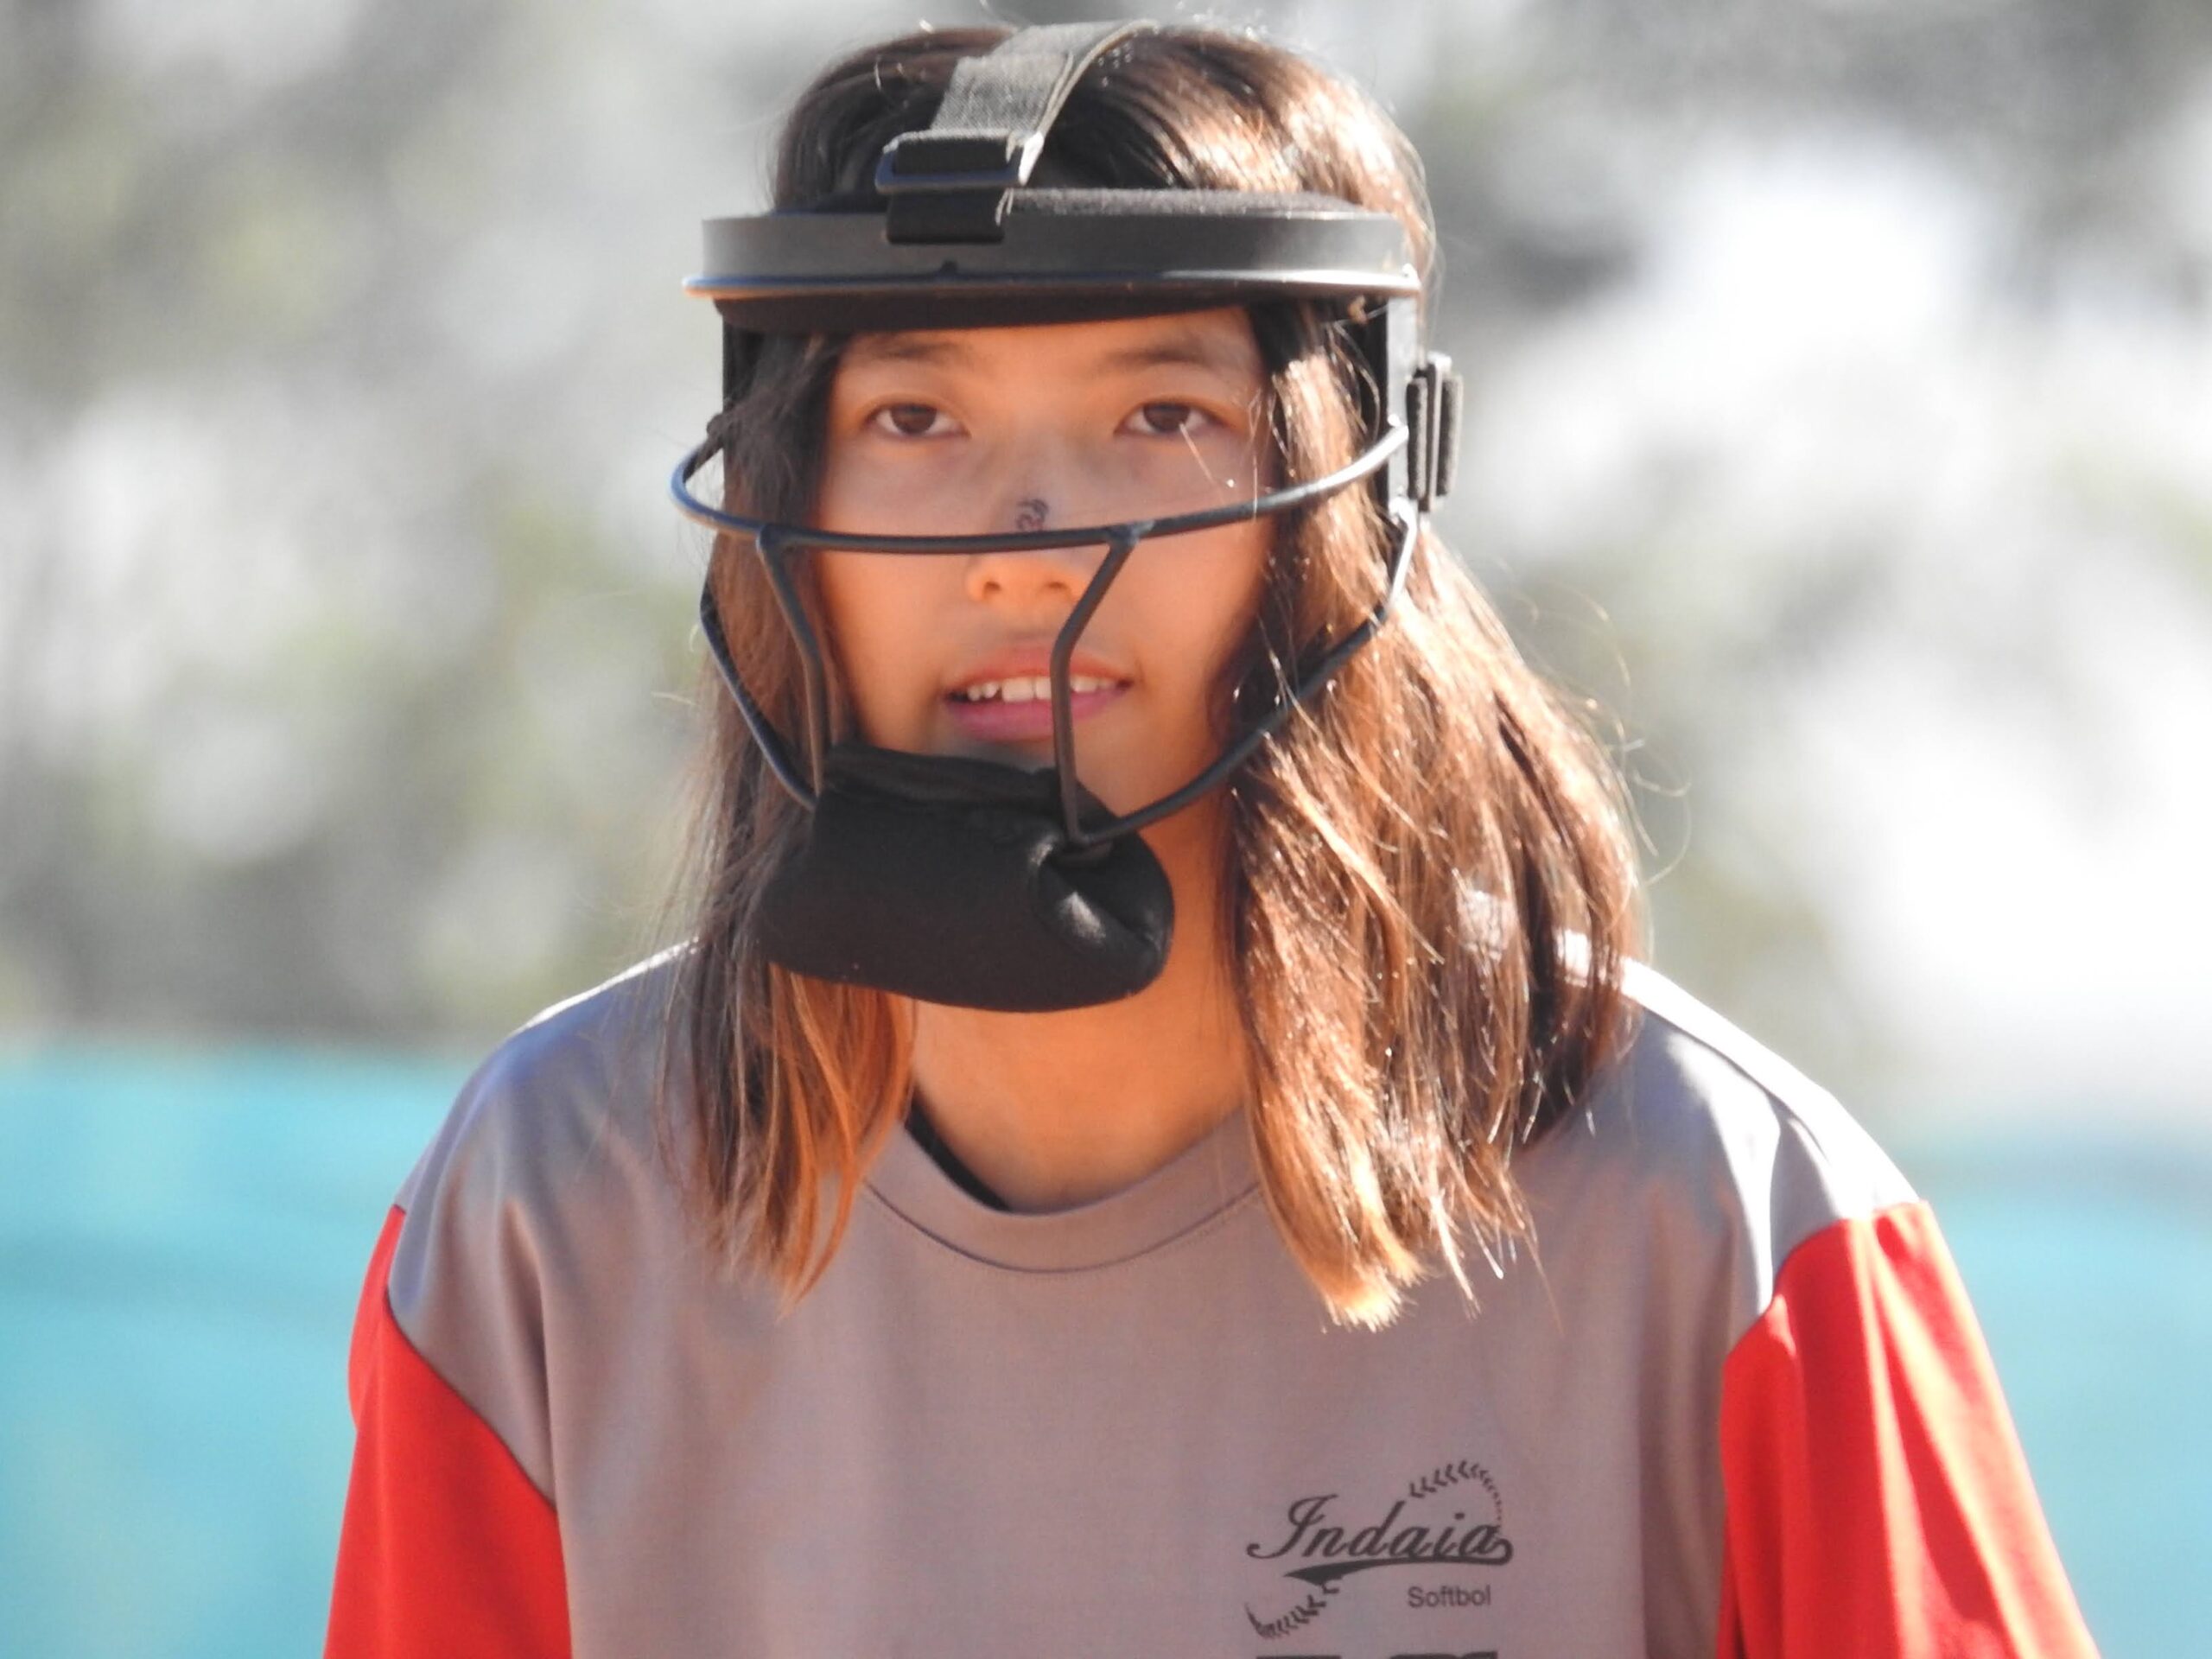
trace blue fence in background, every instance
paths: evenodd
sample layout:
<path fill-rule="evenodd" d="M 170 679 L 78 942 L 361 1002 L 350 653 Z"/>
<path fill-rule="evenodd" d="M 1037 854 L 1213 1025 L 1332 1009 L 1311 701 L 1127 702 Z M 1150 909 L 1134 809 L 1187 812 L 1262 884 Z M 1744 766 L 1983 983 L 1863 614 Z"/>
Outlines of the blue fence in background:
<path fill-rule="evenodd" d="M 68 1050 L 0 1057 L 0 1651 L 39 1659 L 286 1659 L 319 1650 L 352 1440 L 345 1396 L 346 1346 L 363 1272 L 387 1205 L 444 1112 L 467 1064 L 301 1051 Z M 2212 1599 L 2212 1173 L 2203 1147 L 2098 1139 L 2084 1130 L 2061 1142 L 1951 1141 L 1891 1148 L 1936 1205 L 1995 1353 L 2055 1534 L 2107 1659 L 2158 1659 L 2201 1649 Z"/>

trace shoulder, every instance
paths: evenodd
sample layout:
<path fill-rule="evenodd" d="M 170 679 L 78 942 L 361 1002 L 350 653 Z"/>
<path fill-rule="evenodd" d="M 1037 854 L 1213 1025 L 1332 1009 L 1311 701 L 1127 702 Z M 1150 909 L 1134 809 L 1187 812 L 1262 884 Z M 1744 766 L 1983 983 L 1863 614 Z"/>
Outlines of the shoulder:
<path fill-rule="evenodd" d="M 1538 1241 L 1548 1258 L 1565 1250 L 1633 1251 L 1727 1280 L 1732 1324 L 1739 1332 L 1765 1307 L 1782 1263 L 1802 1243 L 1837 1224 L 1865 1219 L 1917 1197 L 1889 1156 L 1834 1095 L 1646 963 L 1629 962 L 1623 988 L 1640 1015 L 1632 1041 L 1584 1103 L 1523 1156 L 1524 1181 L 1541 1230 L 1549 1211 L 1553 1228 Z"/>
<path fill-rule="evenodd" d="M 498 1045 L 464 1083 L 436 1135 L 402 1185 L 397 1203 L 410 1211 L 457 1187 L 506 1204 L 557 1200 L 597 1163 L 633 1154 L 650 1144 L 650 1109 L 658 1088 L 667 1005 L 675 978 L 677 950 L 648 958 L 599 985 L 540 1011 Z"/>
<path fill-rule="evenodd" d="M 386 1285 L 394 1316 L 424 1351 L 480 1349 L 487 1320 L 517 1331 L 535 1327 L 548 1300 L 620 1274 L 619 1259 L 645 1248 L 647 1236 L 665 1226 L 671 1193 L 653 1132 L 666 1001 L 674 976 L 669 952 L 543 1011 L 505 1038 L 471 1075 L 394 1198 L 398 1226 Z"/>
<path fill-rule="evenodd" d="M 1659 973 L 1643 964 L 1632 964 L 1627 988 L 1645 1015 L 1618 1108 L 1640 1123 L 1646 1136 L 1680 1138 L 1682 1154 L 1694 1160 L 1719 1157 L 1739 1193 L 1761 1195 L 1780 1206 L 1770 1218 L 1783 1249 L 1831 1221 L 1861 1217 L 1916 1196 L 1893 1162 L 1836 1096 Z"/>
<path fill-rule="evenodd" d="M 651 1127 L 674 953 L 665 953 L 542 1012 L 504 1039 L 472 1073 L 395 1198 L 383 1293 L 394 1327 L 435 1376 L 494 1431 L 543 1491 L 552 1490 L 546 1376 L 566 1331 L 590 1329 L 660 1249 L 671 1208 Z"/>

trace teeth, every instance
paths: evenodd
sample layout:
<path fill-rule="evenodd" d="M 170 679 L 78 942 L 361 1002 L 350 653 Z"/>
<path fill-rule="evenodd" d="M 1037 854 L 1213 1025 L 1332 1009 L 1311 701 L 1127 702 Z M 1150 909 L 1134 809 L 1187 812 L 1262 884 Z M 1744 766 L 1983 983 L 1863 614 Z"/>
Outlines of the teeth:
<path fill-rule="evenodd" d="M 1048 677 L 1012 678 L 993 682 L 979 682 L 967 687 L 957 694 L 962 700 L 971 702 L 1000 701 L 1010 703 L 1050 701 L 1051 682 Z M 1078 694 L 1108 690 L 1116 683 L 1109 679 L 1086 676 L 1071 676 L 1070 683 L 1071 693 Z"/>

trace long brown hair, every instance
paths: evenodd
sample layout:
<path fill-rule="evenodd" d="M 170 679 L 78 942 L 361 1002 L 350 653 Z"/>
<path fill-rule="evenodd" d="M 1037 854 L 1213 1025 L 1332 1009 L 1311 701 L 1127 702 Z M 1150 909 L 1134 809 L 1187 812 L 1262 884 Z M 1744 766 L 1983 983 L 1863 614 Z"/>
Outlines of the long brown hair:
<path fill-rule="evenodd" d="M 1249 1116 L 1265 1200 L 1285 1242 L 1336 1317 L 1379 1325 L 1438 1260 L 1471 1296 L 1463 1256 L 1530 1231 L 1510 1159 L 1569 1109 L 1629 1039 L 1636 1010 L 1620 989 L 1624 958 L 1642 954 L 1646 921 L 1625 795 L 1602 746 L 1516 652 L 1491 607 L 1426 530 L 1391 621 L 1230 783 L 1223 918 L 1255 1087 Z M 688 1197 L 718 1259 L 764 1270 L 796 1300 L 830 1262 L 868 1162 L 906 1110 L 910 1086 L 906 1027 L 892 997 L 786 973 L 757 954 L 747 925 L 765 875 L 803 817 L 774 782 L 709 667 L 702 677 L 708 728 L 670 1032 L 666 1130 L 683 1145 Z M 1046 156 L 1103 186 L 1319 192 L 1398 216 L 1427 271 L 1433 240 L 1418 159 L 1395 125 L 1358 91 L 1295 54 L 1247 36 L 1181 26 L 1125 40 L 1090 68 L 1052 131 Z M 860 50 L 828 67 L 800 96 L 783 131 L 772 189 L 778 207 L 862 189 L 889 137 L 927 124 L 956 62 L 995 46 L 1006 30 L 961 29 L 910 35 Z M 1375 601 L 1389 527 L 1365 489 L 1352 488 L 1285 516 L 1255 632 L 1226 699 L 1272 695 L 1316 644 L 1341 635 Z M 733 511 L 803 518 L 811 498 L 825 399 L 843 341 L 823 336 L 765 340 L 730 410 L 724 493 Z M 1357 363 L 1325 309 L 1298 303 L 1255 309 L 1279 475 L 1310 478 L 1354 454 L 1363 427 Z M 709 569 L 733 651 L 755 696 L 789 731 L 797 712 L 797 661 L 747 540 L 720 536 Z"/>

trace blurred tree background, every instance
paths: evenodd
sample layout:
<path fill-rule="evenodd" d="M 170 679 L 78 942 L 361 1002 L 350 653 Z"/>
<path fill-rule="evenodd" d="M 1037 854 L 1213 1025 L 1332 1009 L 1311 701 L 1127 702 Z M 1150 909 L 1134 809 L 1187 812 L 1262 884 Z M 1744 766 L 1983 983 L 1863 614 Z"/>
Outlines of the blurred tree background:
<path fill-rule="evenodd" d="M 2196 0 L 1467 0 L 1230 8 L 1375 86 L 1426 154 L 1447 262 L 1439 337 L 1469 372 L 1476 403 L 1462 486 L 1445 522 L 1531 654 L 1598 705 L 1640 788 L 1663 968 L 1877 1115 L 1909 1093 L 1996 1086 L 1996 1056 L 2044 1087 L 2088 1074 L 2157 1096 L 2209 1045 L 2171 1051 L 2185 946 L 2211 917 L 2193 851 L 2212 652 L 2212 410 L 2205 372 L 2212 245 L 2212 12 Z M 678 294 L 702 215 L 759 201 L 764 142 L 795 84 L 831 49 L 912 21 L 869 0 L 800 9 L 219 0 L 10 1 L 0 73 L 8 227 L 0 272 L 0 1028 L 279 1032 L 476 1042 L 646 950 L 672 861 L 696 654 L 688 602 L 703 544 L 663 505 L 660 475 L 714 403 L 712 318 Z M 2072 1009 L 2110 1048 L 2162 1031 L 2165 1052 L 2058 1065 L 2039 1033 Z"/>
<path fill-rule="evenodd" d="M 796 86 L 831 53 L 918 21 L 880 0 L 710 7 L 688 0 L 0 0 L 0 1319 L 1 1630 L 41 1652 L 296 1653 L 320 1624 L 344 1479 L 344 1328 L 378 1217 L 466 1062 L 514 1024 L 664 943 L 702 658 L 691 612 L 706 540 L 665 505 L 664 476 L 716 402 L 715 321 L 682 292 L 702 217 L 760 205 L 766 143 Z M 2212 1147 L 2207 734 L 2212 731 L 2212 5 L 2195 0 L 1314 0 L 1160 13 L 1267 29 L 1373 87 L 1425 154 L 1446 263 L 1437 338 L 1470 380 L 1460 481 L 1441 522 L 1528 652 L 1581 699 L 1635 784 L 1663 970 L 1844 1097 L 1940 1201 L 2091 1621 L 2113 1655 L 2178 1653 L 2202 1631 L 2212 1522 Z M 1110 11 L 1033 0 L 1020 22 Z"/>

